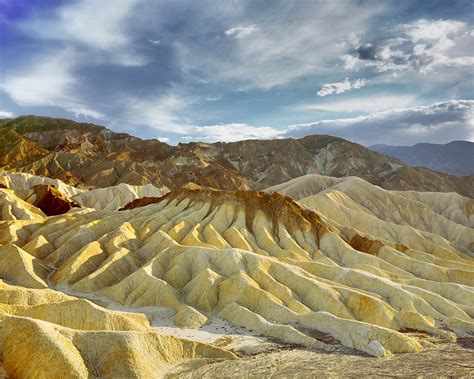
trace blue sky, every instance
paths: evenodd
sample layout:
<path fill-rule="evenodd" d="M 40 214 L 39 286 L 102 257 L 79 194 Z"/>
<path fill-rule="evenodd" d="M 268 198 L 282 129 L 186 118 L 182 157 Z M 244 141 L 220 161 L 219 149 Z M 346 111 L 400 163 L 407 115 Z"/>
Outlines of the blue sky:
<path fill-rule="evenodd" d="M 240 139 L 297 137 L 309 134 L 332 134 L 366 145 L 381 143 L 408 145 L 420 142 L 442 143 L 457 139 L 474 140 L 474 76 L 474 1 L 391 1 L 335 0 L 329 1 L 252 0 L 205 1 L 89 0 L 0 0 L 0 117 L 35 114 L 69 118 L 100 124 L 145 138 L 157 138 L 172 143 L 192 141 L 231 141 Z"/>

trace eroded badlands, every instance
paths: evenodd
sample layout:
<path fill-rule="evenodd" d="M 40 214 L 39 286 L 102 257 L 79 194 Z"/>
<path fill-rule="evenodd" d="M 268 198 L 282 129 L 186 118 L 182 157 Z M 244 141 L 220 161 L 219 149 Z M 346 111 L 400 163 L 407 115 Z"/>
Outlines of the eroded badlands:
<path fill-rule="evenodd" d="M 40 180 L 20 174 L 4 174 L 5 188 L 0 189 L 0 292 L 2 365 L 6 374 L 15 377 L 71 377 L 163 376 L 177 364 L 196 358 L 233 360 L 238 357 L 231 351 L 211 344 L 163 335 L 153 326 L 153 318 L 165 309 L 169 310 L 175 327 L 200 329 L 216 318 L 259 335 L 285 343 L 332 352 L 338 344 L 378 357 L 430 349 L 435 341 L 453 341 L 461 337 L 472 337 L 474 330 L 474 200 L 455 194 L 387 191 L 356 178 L 334 178 L 312 175 L 296 179 L 263 192 L 251 191 L 231 192 L 189 188 L 174 190 L 125 186 L 87 191 L 55 182 L 55 188 L 82 205 L 61 215 L 49 217 L 31 203 L 28 191 Z M 148 197 L 125 206 L 128 202 L 144 196 Z M 95 303 L 88 300 L 95 297 L 104 301 Z"/>

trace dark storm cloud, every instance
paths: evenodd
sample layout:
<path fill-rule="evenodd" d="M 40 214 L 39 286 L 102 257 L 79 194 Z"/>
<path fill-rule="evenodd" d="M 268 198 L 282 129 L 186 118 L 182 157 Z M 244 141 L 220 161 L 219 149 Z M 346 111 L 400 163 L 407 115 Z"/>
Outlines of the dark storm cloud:
<path fill-rule="evenodd" d="M 374 44 L 369 43 L 358 47 L 355 51 L 359 59 L 364 60 L 377 60 L 377 48 Z"/>

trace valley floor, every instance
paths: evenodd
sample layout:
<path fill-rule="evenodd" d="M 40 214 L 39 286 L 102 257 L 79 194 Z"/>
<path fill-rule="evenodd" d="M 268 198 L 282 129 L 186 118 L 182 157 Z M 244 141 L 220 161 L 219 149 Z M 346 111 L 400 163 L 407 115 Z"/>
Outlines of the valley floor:
<path fill-rule="evenodd" d="M 282 347 L 276 351 L 263 353 L 232 361 L 213 362 L 208 360 L 191 361 L 177 367 L 166 377 L 171 378 L 213 378 L 250 377 L 254 378 L 307 377 L 352 377 L 356 378 L 379 377 L 458 377 L 470 378 L 474 377 L 474 338 L 460 340 L 456 343 L 441 344 L 434 348 L 417 353 L 398 354 L 385 358 L 375 358 L 355 352 L 349 353 L 327 353 L 319 351 L 303 349 L 286 349 Z"/>

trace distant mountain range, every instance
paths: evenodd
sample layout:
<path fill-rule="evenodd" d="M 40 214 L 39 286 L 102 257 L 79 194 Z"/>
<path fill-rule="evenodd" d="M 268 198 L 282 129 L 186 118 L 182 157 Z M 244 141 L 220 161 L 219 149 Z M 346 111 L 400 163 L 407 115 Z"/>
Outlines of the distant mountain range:
<path fill-rule="evenodd" d="M 474 143 L 467 141 L 454 141 L 446 144 L 440 144 L 420 143 L 413 146 L 394 146 L 381 144 L 370 146 L 369 149 L 396 158 L 413 167 L 425 167 L 437 171 L 460 176 L 474 175 Z"/>
<path fill-rule="evenodd" d="M 230 190 L 262 189 L 308 174 L 318 174 L 337 177 L 357 176 L 386 189 L 444 192 L 456 192 L 465 196 L 474 197 L 474 176 L 460 177 L 437 172 L 424 168 L 411 168 L 401 161 L 340 138 L 324 135 L 312 135 L 299 139 L 249 140 L 230 143 L 210 143 L 194 142 L 172 146 L 157 140 L 145 140 L 122 133 L 116 133 L 101 126 L 62 119 L 34 116 L 24 116 L 14 119 L 0 120 L 0 168 L 11 171 L 25 172 L 62 180 L 71 185 L 92 188 L 112 186 L 121 183 L 136 185 L 151 183 L 159 187 L 179 188 L 189 183 L 193 183 L 206 187 Z"/>

